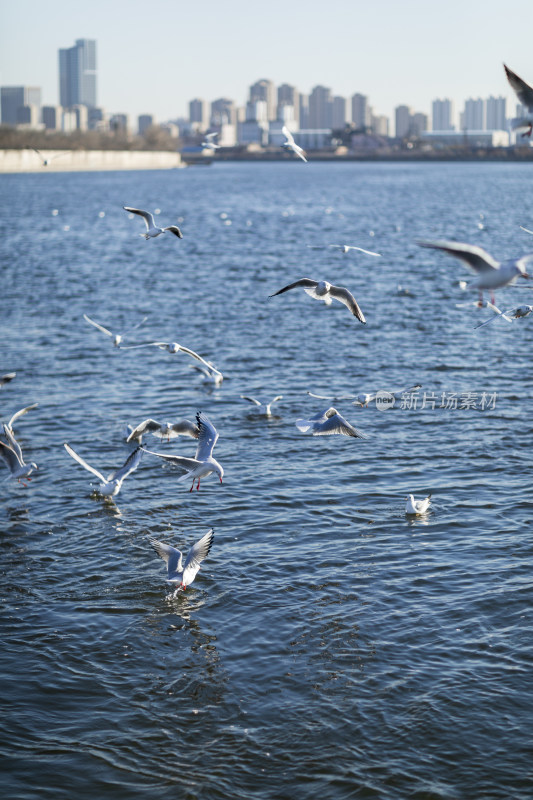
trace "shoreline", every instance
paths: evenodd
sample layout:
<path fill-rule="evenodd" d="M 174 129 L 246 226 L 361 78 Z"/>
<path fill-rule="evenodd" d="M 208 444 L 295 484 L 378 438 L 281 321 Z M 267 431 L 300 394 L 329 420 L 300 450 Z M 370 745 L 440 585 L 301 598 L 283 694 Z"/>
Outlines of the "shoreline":
<path fill-rule="evenodd" d="M 23 149 L 0 149 L 0 174 L 31 173 L 47 171 L 52 172 L 114 171 L 131 170 L 150 170 L 182 168 L 186 166 L 179 152 L 171 151 L 77 150 L 41 150 L 42 157 L 31 148 Z M 43 163 L 44 158 L 48 163 Z"/>

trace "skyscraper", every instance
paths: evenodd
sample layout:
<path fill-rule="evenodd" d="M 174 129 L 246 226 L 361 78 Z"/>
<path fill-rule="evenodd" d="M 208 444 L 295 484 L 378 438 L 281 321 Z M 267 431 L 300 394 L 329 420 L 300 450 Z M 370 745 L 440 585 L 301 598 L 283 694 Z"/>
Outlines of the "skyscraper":
<path fill-rule="evenodd" d="M 371 109 L 368 102 L 368 97 L 358 93 L 356 93 L 351 97 L 352 117 L 352 121 L 357 129 L 363 129 L 369 127 L 371 123 Z"/>
<path fill-rule="evenodd" d="M 461 125 L 462 130 L 473 131 L 480 131 L 485 129 L 485 101 L 479 97 L 478 99 L 467 99 L 465 102 L 464 111 L 462 116 Z"/>
<path fill-rule="evenodd" d="M 270 121 L 276 119 L 276 94 L 275 87 L 272 81 L 265 79 L 263 79 L 258 81 L 250 87 L 249 94 L 249 103 L 261 102 L 265 102 L 267 110 L 267 117 Z"/>
<path fill-rule="evenodd" d="M 0 92 L 1 122 L 7 125 L 16 125 L 18 121 L 17 114 L 18 109 L 27 106 L 41 106 L 41 89 L 38 87 L 32 87 L 19 86 L 15 87 L 1 87 Z"/>
<path fill-rule="evenodd" d="M 281 84 L 277 90 L 277 120 L 285 120 L 290 116 L 294 121 L 299 122 L 299 115 L 300 109 L 299 94 L 297 90 L 294 86 L 287 84 Z M 286 106 L 292 108 L 292 114 L 286 112 Z"/>
<path fill-rule="evenodd" d="M 411 127 L 412 111 L 410 107 L 402 105 L 395 108 L 395 136 L 399 138 L 407 137 L 411 132 Z"/>
<path fill-rule="evenodd" d="M 486 130 L 507 130 L 507 125 L 506 119 L 507 117 L 507 101 L 505 97 L 496 97 L 490 96 L 486 101 Z"/>
<path fill-rule="evenodd" d="M 453 123 L 454 109 L 452 100 L 446 99 L 442 100 L 438 99 L 432 102 L 432 131 L 452 131 L 456 129 Z"/>
<path fill-rule="evenodd" d="M 327 129 L 332 127 L 332 102 L 331 91 L 329 88 L 321 86 L 315 86 L 309 96 L 309 129 Z"/>
<path fill-rule="evenodd" d="M 332 116 L 331 123 L 333 129 L 341 129 L 345 127 L 346 123 L 346 99 L 341 96 L 335 96 L 332 100 Z"/>
<path fill-rule="evenodd" d="M 192 125 L 196 124 L 196 127 L 200 127 L 202 130 L 207 128 L 208 122 L 207 104 L 203 99 L 195 98 L 189 102 L 189 121 Z"/>
<path fill-rule="evenodd" d="M 78 39 L 73 47 L 59 50 L 59 74 L 60 104 L 64 107 L 69 108 L 76 105 L 84 105 L 90 108 L 97 106 L 96 63 L 96 40 Z"/>

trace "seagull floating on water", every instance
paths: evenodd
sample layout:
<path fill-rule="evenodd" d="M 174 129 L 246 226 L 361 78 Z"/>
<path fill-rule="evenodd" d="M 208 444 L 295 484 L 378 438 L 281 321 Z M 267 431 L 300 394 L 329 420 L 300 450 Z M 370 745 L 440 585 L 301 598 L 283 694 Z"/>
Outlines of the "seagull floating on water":
<path fill-rule="evenodd" d="M 0 377 L 0 387 L 8 383 L 13 380 L 16 376 L 16 372 L 11 372 L 13 373 L 7 373 L 1 376 Z"/>
<path fill-rule="evenodd" d="M 175 423 L 166 422 L 160 423 L 150 418 L 137 425 L 131 432 L 126 441 L 138 440 L 139 441 L 143 433 L 150 433 L 162 439 L 166 438 L 169 442 L 171 438 L 175 438 L 181 435 L 189 436 L 193 438 L 198 438 L 199 434 L 199 427 L 195 424 L 186 419 L 181 420 Z"/>
<path fill-rule="evenodd" d="M 515 73 L 504 64 L 505 73 L 510 84 L 517 96 L 520 102 L 527 110 L 527 114 L 525 117 L 513 119 L 511 123 L 513 129 L 524 128 L 528 129 L 522 135 L 522 137 L 530 137 L 533 129 L 533 88 L 529 85 Z"/>
<path fill-rule="evenodd" d="M 369 251 L 357 246 L 353 246 L 344 244 L 345 245 L 330 244 L 329 247 L 333 248 L 338 249 L 345 254 L 352 250 L 358 251 L 370 256 L 381 257 L 381 254 L 377 253 L 378 252 Z"/>
<path fill-rule="evenodd" d="M 300 146 L 296 144 L 292 135 L 288 128 L 284 125 L 281 132 L 286 136 L 286 141 L 281 144 L 281 146 L 288 151 L 292 151 L 307 164 L 306 153 Z"/>
<path fill-rule="evenodd" d="M 367 438 L 366 434 L 362 433 L 349 423 L 333 406 L 307 419 L 299 419 L 295 423 L 299 430 L 306 433 L 310 433 L 314 436 L 340 434 L 358 438 Z"/>
<path fill-rule="evenodd" d="M 196 417 L 199 429 L 198 443 L 195 458 L 190 458 L 179 456 L 157 453 L 149 450 L 145 451 L 187 470 L 186 474 L 179 477 L 177 482 L 183 482 L 192 478 L 192 484 L 189 492 L 193 491 L 195 479 L 197 482 L 196 490 L 199 490 L 200 479 L 208 476 L 213 472 L 217 473 L 222 484 L 224 472 L 222 466 L 213 458 L 212 453 L 219 435 L 215 428 L 204 413 L 197 413 Z"/>
<path fill-rule="evenodd" d="M 421 247 L 440 250 L 458 259 L 478 275 L 478 279 L 469 284 L 469 288 L 477 288 L 480 292 L 480 303 L 483 299 L 483 290 L 490 290 L 492 303 L 495 304 L 494 290 L 510 285 L 519 277 L 530 278 L 525 267 L 533 258 L 533 254 L 529 254 L 516 259 L 510 259 L 504 262 L 498 262 L 482 248 L 459 242 L 442 240 L 436 241 L 418 240 L 417 244 Z"/>
<path fill-rule="evenodd" d="M 407 497 L 406 507 L 405 511 L 406 515 L 413 516 L 421 515 L 425 514 L 430 504 L 431 494 L 428 495 L 425 499 L 421 500 L 415 500 L 413 495 L 409 494 Z"/>
<path fill-rule="evenodd" d="M 259 413 L 263 414 L 268 417 L 272 416 L 271 407 L 273 403 L 277 402 L 283 398 L 283 396 L 279 395 L 275 397 L 268 403 L 263 403 L 253 397 L 241 395 L 241 398 L 250 402 L 254 404 L 258 409 Z"/>
<path fill-rule="evenodd" d="M 136 214 L 144 218 L 147 230 L 144 234 L 139 234 L 147 240 L 151 238 L 154 238 L 167 231 L 172 233 L 179 238 L 183 238 L 183 234 L 177 225 L 172 225 L 164 228 L 156 226 L 153 215 L 149 212 L 129 207 L 122 207 L 127 211 L 131 213 Z"/>
<path fill-rule="evenodd" d="M 98 489 L 99 493 L 107 497 L 114 497 L 119 493 L 123 482 L 133 471 L 137 469 L 143 453 L 143 449 L 139 447 L 132 451 L 122 466 L 106 477 L 100 472 L 88 464 L 82 457 L 78 455 L 68 443 L 63 444 L 70 456 L 88 471 L 95 475 L 102 482 Z"/>
<path fill-rule="evenodd" d="M 488 324 L 498 318 L 502 318 L 511 323 L 515 319 L 523 318 L 529 315 L 533 310 L 533 305 L 524 305 L 517 308 L 502 311 L 495 306 L 490 305 L 495 314 L 496 315 L 475 326 L 476 329 Z"/>
<path fill-rule="evenodd" d="M 196 370 L 203 374 L 204 378 L 204 383 L 212 384 L 216 387 L 218 387 L 222 384 L 223 380 L 223 374 L 213 366 L 211 362 L 207 362 L 207 366 L 191 365 L 191 368 Z"/>
<path fill-rule="evenodd" d="M 182 552 L 178 549 L 152 538 L 148 539 L 159 555 L 167 564 L 168 571 L 166 580 L 176 586 L 175 595 L 180 589 L 185 590 L 194 580 L 200 568 L 201 562 L 206 558 L 210 551 L 214 537 L 214 532 L 212 528 L 192 546 L 184 562 Z"/>
<path fill-rule="evenodd" d="M 214 138 L 218 136 L 218 132 L 213 132 L 205 135 L 204 141 L 200 144 L 203 148 L 215 151 L 216 149 L 220 149 L 220 145 L 214 142 Z"/>
<path fill-rule="evenodd" d="M 83 316 L 88 323 L 92 325 L 105 334 L 113 339 L 113 343 L 116 348 L 120 346 L 124 336 L 128 333 L 136 329 L 142 325 L 146 321 L 148 317 L 144 317 L 141 321 L 131 328 L 124 334 L 114 334 L 109 330 L 100 324 L 93 320 L 85 314 Z"/>
<path fill-rule="evenodd" d="M 281 289 L 268 297 L 273 297 L 292 289 L 302 287 L 306 293 L 317 300 L 323 300 L 327 306 L 331 304 L 333 298 L 338 300 L 349 308 L 352 314 L 362 323 L 366 323 L 364 315 L 354 297 L 348 289 L 341 287 L 334 286 L 326 281 L 317 281 L 307 278 L 303 278 Z"/>

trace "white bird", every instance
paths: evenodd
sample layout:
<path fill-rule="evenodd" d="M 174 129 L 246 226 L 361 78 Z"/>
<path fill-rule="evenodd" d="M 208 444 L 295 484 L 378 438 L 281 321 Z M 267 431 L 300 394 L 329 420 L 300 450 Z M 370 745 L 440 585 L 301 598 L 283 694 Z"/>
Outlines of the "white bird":
<path fill-rule="evenodd" d="M 50 161 L 62 156 L 67 155 L 67 152 L 56 153 L 56 154 L 46 157 L 36 148 L 32 146 L 31 149 L 35 151 L 40 158 L 42 162 L 42 166 L 47 167 L 50 163 Z"/>
<path fill-rule="evenodd" d="M 521 229 L 529 234 L 532 234 L 533 236 L 533 230 L 531 230 L 523 226 L 520 226 Z"/>
<path fill-rule="evenodd" d="M 197 425 L 186 419 L 181 420 L 175 423 L 164 422 L 160 423 L 150 418 L 145 420 L 134 428 L 129 434 L 127 438 L 127 442 L 134 440 L 140 441 L 143 433 L 149 432 L 162 439 L 165 438 L 169 441 L 173 438 L 183 435 L 189 436 L 193 438 L 198 438 L 199 434 L 199 429 Z"/>
<path fill-rule="evenodd" d="M 37 465 L 33 462 L 26 464 L 23 457 L 21 448 L 14 435 L 12 427 L 13 422 L 20 416 L 24 414 L 29 410 L 35 408 L 37 403 L 20 411 L 13 415 L 9 422 L 3 426 L 4 434 L 6 436 L 7 444 L 0 440 L 0 457 L 2 457 L 10 471 L 10 476 L 20 482 L 25 486 L 24 480 L 31 480 L 30 475 L 33 471 L 38 469 Z"/>
<path fill-rule="evenodd" d="M 221 383 L 223 378 L 222 373 L 214 367 L 212 363 L 207 361 L 196 352 L 176 342 L 148 342 L 135 345 L 121 345 L 121 349 L 137 349 L 155 346 L 172 354 L 176 354 L 182 352 L 190 356 L 201 363 L 208 371 L 219 375 L 218 384 Z"/>
<path fill-rule="evenodd" d="M 378 252 L 369 251 L 357 246 L 352 246 L 344 244 L 345 245 L 330 244 L 329 247 L 341 250 L 345 254 L 352 250 L 358 251 L 370 256 L 381 257 L 381 254 L 377 253 Z"/>
<path fill-rule="evenodd" d="M 1 376 L 0 377 L 0 387 L 8 383 L 13 380 L 16 376 L 16 372 L 11 372 L 13 373 L 7 373 Z"/>
<path fill-rule="evenodd" d="M 293 137 L 291 133 L 286 126 L 283 126 L 282 131 L 287 140 L 280 145 L 288 151 L 292 151 L 307 164 L 306 153 L 300 146 L 296 144 Z"/>
<path fill-rule="evenodd" d="M 533 129 L 533 88 L 524 81 L 504 64 L 505 73 L 510 84 L 517 96 L 520 102 L 527 110 L 527 115 L 521 118 L 513 119 L 511 123 L 513 129 L 522 128 L 528 129 L 522 135 L 522 137 L 530 137 Z"/>
<path fill-rule="evenodd" d="M 333 406 L 307 419 L 299 419 L 295 423 L 299 430 L 306 433 L 308 432 L 315 436 L 320 435 L 327 435 L 340 434 L 358 438 L 367 438 L 366 434 L 362 433 L 354 427 L 343 417 L 337 411 Z"/>
<path fill-rule="evenodd" d="M 482 302 L 483 289 L 491 290 L 491 303 L 495 304 L 494 290 L 511 284 L 519 277 L 529 278 L 526 268 L 527 263 L 533 259 L 533 254 L 526 255 L 516 259 L 510 259 L 504 262 L 498 262 L 481 247 L 453 241 L 423 241 L 417 241 L 418 246 L 442 251 L 460 260 L 470 269 L 478 275 L 478 279 L 469 284 L 469 288 L 477 288 L 480 292 L 480 301 Z"/>
<path fill-rule="evenodd" d="M 194 580 L 200 568 L 201 563 L 209 554 L 214 538 L 214 532 L 211 528 L 207 533 L 192 546 L 184 562 L 182 552 L 178 549 L 152 538 L 148 539 L 158 554 L 167 564 L 168 571 L 166 580 L 176 586 L 176 593 L 180 589 L 185 590 Z"/>
<path fill-rule="evenodd" d="M 122 207 L 127 211 L 131 213 L 136 214 L 144 218 L 147 231 L 143 234 L 139 234 L 147 240 L 151 238 L 154 238 L 167 231 L 172 233 L 179 238 L 183 238 L 183 234 L 177 225 L 172 225 L 164 228 L 156 226 L 153 215 L 149 212 L 148 212 L 130 207 Z"/>
<path fill-rule="evenodd" d="M 533 306 L 529 305 L 524 305 L 517 308 L 502 311 L 493 305 L 492 308 L 496 315 L 475 326 L 475 329 L 488 324 L 498 318 L 502 318 L 511 323 L 515 319 L 526 317 L 533 311 Z"/>
<path fill-rule="evenodd" d="M 113 343 L 116 348 L 120 346 L 124 336 L 128 333 L 136 329 L 142 325 L 146 321 L 148 317 L 144 317 L 141 321 L 131 328 L 124 334 L 114 334 L 109 330 L 100 324 L 93 320 L 85 314 L 83 316 L 86 321 L 92 325 L 105 334 L 113 339 Z"/>
<path fill-rule="evenodd" d="M 218 132 L 213 132 L 205 135 L 204 141 L 200 144 L 203 148 L 215 151 L 216 149 L 220 149 L 221 145 L 214 143 L 214 138 L 219 135 Z"/>
<path fill-rule="evenodd" d="M 240 397 L 256 405 L 260 414 L 263 414 L 268 417 L 272 416 L 271 405 L 276 402 L 282 399 L 283 397 L 281 394 L 273 398 L 270 402 L 266 403 L 262 403 L 258 400 L 252 397 L 248 396 L 241 395 Z"/>
<path fill-rule="evenodd" d="M 139 447 L 132 451 L 122 466 L 110 474 L 106 477 L 100 472 L 88 464 L 82 457 L 78 455 L 68 443 L 63 444 L 70 456 L 88 471 L 95 475 L 101 482 L 98 491 L 103 495 L 107 497 L 114 497 L 119 493 L 123 482 L 133 471 L 137 469 L 143 453 L 143 449 Z"/>
<path fill-rule="evenodd" d="M 222 384 L 223 380 L 223 374 L 213 366 L 211 362 L 207 362 L 207 366 L 190 365 L 192 366 L 190 367 L 198 371 L 204 375 L 204 383 L 212 384 L 216 387 L 218 387 Z"/>
<path fill-rule="evenodd" d="M 379 390 L 376 392 L 359 394 L 353 404 L 354 406 L 368 407 L 369 403 L 377 399 L 380 393 L 391 395 L 395 400 L 401 400 L 402 396 L 407 393 L 419 390 L 422 386 L 418 384 L 402 390 L 395 391 L 383 390 Z M 391 403 L 390 408 L 395 404 Z"/>
<path fill-rule="evenodd" d="M 351 312 L 361 323 L 365 324 L 366 322 L 364 315 L 354 297 L 348 289 L 335 286 L 325 281 L 318 282 L 308 278 L 303 278 L 281 289 L 268 297 L 273 297 L 292 289 L 302 287 L 307 294 L 316 299 L 324 301 L 329 306 L 332 302 L 332 298 L 336 299 L 348 307 Z"/>
<path fill-rule="evenodd" d="M 421 500 L 415 500 L 413 495 L 409 494 L 406 499 L 407 500 L 406 505 L 405 514 L 411 516 L 421 515 L 426 512 L 430 504 L 431 494 L 428 495 L 425 499 Z"/>
<path fill-rule="evenodd" d="M 186 474 L 179 477 L 177 482 L 183 482 L 192 478 L 192 484 L 189 492 L 193 490 L 195 480 L 197 480 L 196 490 L 199 490 L 200 479 L 208 476 L 213 472 L 217 473 L 222 484 L 224 471 L 221 465 L 213 458 L 212 453 L 219 435 L 215 428 L 204 413 L 197 413 L 196 417 L 199 429 L 198 445 L 194 459 L 180 456 L 162 454 L 147 450 L 146 452 L 159 457 L 186 470 Z"/>

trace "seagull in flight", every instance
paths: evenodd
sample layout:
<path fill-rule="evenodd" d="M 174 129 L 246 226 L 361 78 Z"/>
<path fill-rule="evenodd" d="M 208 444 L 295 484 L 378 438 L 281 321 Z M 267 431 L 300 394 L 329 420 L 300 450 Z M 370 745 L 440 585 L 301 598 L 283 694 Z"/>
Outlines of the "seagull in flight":
<path fill-rule="evenodd" d="M 38 469 L 37 465 L 33 462 L 26 464 L 23 457 L 21 448 L 15 437 L 13 430 L 13 424 L 17 419 L 38 406 L 38 404 L 33 404 L 16 412 L 3 427 L 4 434 L 8 442 L 6 443 L 0 440 L 0 457 L 2 457 L 11 472 L 10 476 L 20 482 L 25 486 L 24 480 L 31 480 L 30 475 L 33 471 Z"/>
<path fill-rule="evenodd" d="M 66 155 L 68 151 L 59 153 L 46 157 L 36 148 L 32 146 L 31 148 L 40 158 L 42 162 L 42 166 L 45 167 L 49 165 L 51 161 L 59 157 Z"/>
<path fill-rule="evenodd" d="M 490 305 L 495 314 L 494 316 L 475 326 L 476 329 L 488 324 L 498 318 L 502 318 L 511 323 L 513 320 L 528 316 L 533 310 L 533 306 L 529 305 L 524 305 L 517 308 L 507 310 L 503 312 L 495 306 Z"/>
<path fill-rule="evenodd" d="M 378 396 L 381 393 L 389 395 L 393 397 L 395 401 L 401 399 L 404 394 L 415 391 L 421 388 L 420 383 L 411 387 L 397 391 L 379 390 L 372 393 L 363 393 L 358 395 L 330 396 L 319 395 L 308 391 L 307 394 L 318 399 L 320 399 L 338 402 L 342 400 L 354 400 L 353 405 L 355 406 L 368 407 L 369 403 L 375 400 Z M 391 401 L 390 408 L 394 405 Z"/>
<path fill-rule="evenodd" d="M 119 347 L 125 335 L 141 326 L 141 325 L 149 318 L 145 316 L 141 321 L 131 328 L 124 334 L 114 334 L 109 330 L 100 324 L 93 320 L 85 314 L 83 316 L 86 321 L 92 325 L 105 334 L 113 339 L 113 343 L 115 347 Z"/>
<path fill-rule="evenodd" d="M 215 387 L 219 387 L 223 381 L 223 374 L 213 366 L 211 362 L 207 362 L 207 366 L 191 365 L 191 369 L 192 368 L 200 372 L 204 375 L 204 383 L 212 383 Z"/>
<path fill-rule="evenodd" d="M 409 494 L 406 499 L 406 507 L 405 511 L 406 515 L 410 516 L 414 516 L 421 515 L 425 514 L 430 504 L 431 494 L 428 495 L 425 499 L 421 500 L 415 500 L 413 495 Z"/>
<path fill-rule="evenodd" d="M 314 436 L 340 434 L 358 438 L 367 438 L 366 434 L 362 433 L 349 423 L 333 406 L 307 419 L 300 419 L 296 421 L 296 425 L 301 432 L 310 433 Z"/>
<path fill-rule="evenodd" d="M 200 568 L 201 563 L 209 554 L 214 538 L 214 532 L 212 528 L 190 548 L 184 563 L 182 552 L 178 549 L 152 538 L 148 539 L 158 555 L 167 563 L 168 572 L 166 580 L 176 586 L 175 595 L 180 589 L 185 590 L 194 580 Z"/>
<path fill-rule="evenodd" d="M 338 249 L 345 254 L 352 250 L 358 251 L 370 256 L 381 257 L 381 254 L 377 253 L 378 252 L 369 251 L 357 246 L 353 246 L 344 244 L 342 245 L 334 244 L 330 244 L 329 247 L 333 248 Z"/>
<path fill-rule="evenodd" d="M 136 214 L 144 218 L 147 231 L 143 234 L 139 234 L 147 240 L 151 238 L 154 238 L 167 231 L 172 233 L 179 238 L 183 238 L 183 234 L 177 225 L 173 225 L 163 228 L 156 226 L 153 215 L 149 212 L 130 207 L 122 207 L 127 211 L 131 213 Z"/>
<path fill-rule="evenodd" d="M 526 255 L 516 259 L 510 259 L 504 262 L 499 262 L 489 254 L 481 247 L 458 242 L 445 240 L 433 241 L 418 240 L 417 244 L 422 247 L 439 250 L 448 254 L 460 260 L 479 277 L 468 286 L 471 288 L 478 288 L 480 295 L 480 302 L 483 303 L 483 290 L 490 290 L 491 302 L 495 305 L 494 290 L 511 284 L 519 277 L 529 278 L 526 268 L 527 264 L 533 259 L 533 254 Z"/>
<path fill-rule="evenodd" d="M 292 289 L 302 287 L 306 293 L 317 300 L 323 300 L 327 305 L 331 305 L 333 297 L 348 307 L 351 312 L 361 323 L 365 324 L 366 322 L 364 315 L 354 297 L 348 289 L 332 285 L 326 281 L 317 281 L 307 278 L 303 278 L 281 289 L 268 297 L 273 297 Z"/>
<path fill-rule="evenodd" d="M 275 397 L 268 403 L 263 403 L 253 397 L 241 395 L 240 398 L 246 400 L 254 404 L 258 408 L 258 412 L 268 417 L 272 416 L 271 407 L 273 403 L 277 402 L 283 398 L 283 396 L 279 395 Z"/>
<path fill-rule="evenodd" d="M 181 435 L 185 435 L 197 439 L 199 435 L 199 427 L 195 424 L 186 419 L 181 420 L 175 423 L 164 422 L 160 423 L 150 418 L 145 420 L 135 427 L 129 434 L 126 441 L 136 440 L 140 441 L 140 437 L 145 433 L 149 432 L 162 439 L 166 438 L 168 441 Z"/>
<path fill-rule="evenodd" d="M 286 138 L 286 141 L 281 144 L 281 147 L 296 154 L 302 160 L 307 163 L 306 154 L 302 148 L 296 144 L 292 135 L 288 128 L 283 125 L 282 132 Z"/>
<path fill-rule="evenodd" d="M 132 472 L 136 470 L 139 464 L 143 453 L 143 448 L 139 447 L 132 451 L 122 466 L 110 474 L 106 477 L 100 472 L 91 466 L 80 456 L 75 451 L 67 442 L 63 444 L 70 456 L 88 471 L 95 475 L 101 482 L 98 491 L 106 497 L 114 497 L 119 493 L 123 482 Z"/>
<path fill-rule="evenodd" d="M 220 145 L 214 142 L 214 138 L 218 136 L 218 132 L 213 132 L 205 135 L 204 141 L 200 144 L 203 148 L 215 151 L 221 147 Z"/>
<path fill-rule="evenodd" d="M 203 364 L 208 371 L 218 374 L 220 377 L 217 386 L 221 383 L 223 378 L 222 374 L 214 367 L 212 363 L 207 361 L 194 351 L 176 342 L 148 342 L 135 345 L 120 345 L 121 349 L 127 350 L 132 349 L 138 349 L 148 347 L 157 347 L 172 354 L 178 354 L 179 352 L 183 352 Z"/>
<path fill-rule="evenodd" d="M 503 64 L 507 78 L 519 101 L 527 110 L 527 115 L 521 118 L 513 119 L 511 124 L 513 129 L 522 128 L 527 128 L 521 137 L 531 137 L 533 126 L 533 88 L 529 85 L 515 73 Z"/>
<path fill-rule="evenodd" d="M 11 372 L 13 373 L 7 373 L 1 376 L 0 377 L 0 387 L 8 383 L 13 380 L 16 376 L 16 372 Z"/>
<path fill-rule="evenodd" d="M 180 456 L 162 454 L 147 450 L 146 452 L 161 458 L 186 470 L 186 474 L 179 477 L 177 482 L 183 482 L 192 478 L 192 484 L 189 492 L 193 491 L 195 479 L 197 482 L 196 490 L 199 490 L 200 479 L 208 476 L 213 472 L 217 472 L 221 484 L 224 473 L 222 466 L 213 458 L 212 453 L 219 435 L 215 428 L 204 413 L 197 413 L 196 417 L 199 429 L 198 445 L 194 459 Z"/>

